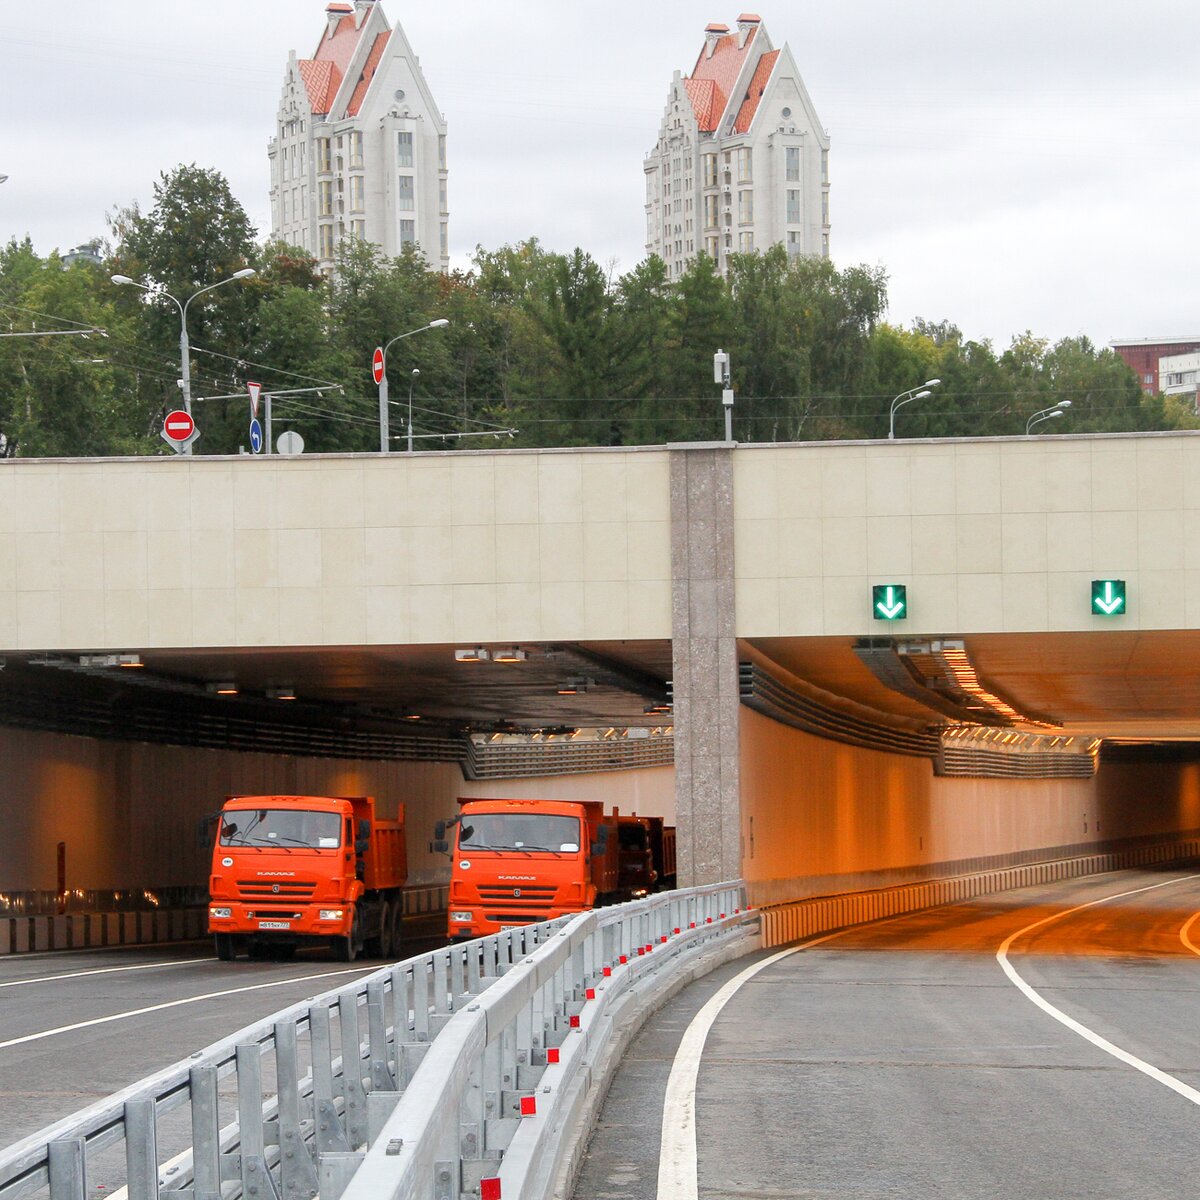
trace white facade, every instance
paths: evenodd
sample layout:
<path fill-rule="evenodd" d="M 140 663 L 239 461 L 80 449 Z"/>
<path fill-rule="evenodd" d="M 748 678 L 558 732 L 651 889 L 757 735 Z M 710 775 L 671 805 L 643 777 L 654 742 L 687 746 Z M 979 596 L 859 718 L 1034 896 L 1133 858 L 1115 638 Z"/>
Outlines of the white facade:
<path fill-rule="evenodd" d="M 449 267 L 446 127 L 402 28 L 389 26 L 380 3 L 370 0 L 328 4 L 325 29 L 312 59 L 289 58 L 277 120 L 277 131 L 267 147 L 271 166 L 272 236 L 309 252 L 325 275 L 332 275 L 338 244 L 349 237 L 367 240 L 394 257 L 408 244 L 417 243 L 431 268 L 447 271 Z"/>
<path fill-rule="evenodd" d="M 725 25 L 710 24 L 705 32 L 705 44 L 690 77 L 675 73 L 657 143 L 644 162 L 646 182 L 647 251 L 664 259 L 671 279 L 683 274 L 698 252 L 705 251 L 725 274 L 729 254 L 750 252 L 783 243 L 790 253 L 829 257 L 829 137 L 820 123 L 787 44 L 775 51 L 759 16 L 742 13 L 733 32 Z"/>
<path fill-rule="evenodd" d="M 1158 374 L 1160 389 L 1164 395 L 1187 396 L 1192 403 L 1194 410 L 1200 414 L 1200 353 L 1185 354 L 1160 357 L 1158 361 Z"/>

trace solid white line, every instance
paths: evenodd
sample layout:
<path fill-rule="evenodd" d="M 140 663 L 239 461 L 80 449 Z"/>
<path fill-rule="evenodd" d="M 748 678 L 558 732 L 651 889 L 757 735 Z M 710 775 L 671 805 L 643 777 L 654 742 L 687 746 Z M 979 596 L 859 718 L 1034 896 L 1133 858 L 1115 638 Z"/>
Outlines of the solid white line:
<path fill-rule="evenodd" d="M 377 969 L 374 967 L 356 969 L 352 968 L 296 977 L 212 992 L 114 1014 L 104 1017 L 72 1024 L 0 1042 L 0 1049 L 28 1043 L 76 1030 L 105 1024 L 168 1009 L 246 992 L 283 986 L 333 976 L 357 973 Z"/>
<path fill-rule="evenodd" d="M 783 958 L 845 934 L 851 930 L 841 930 L 776 953 L 747 968 L 725 984 L 694 1017 L 684 1034 L 673 1062 L 665 1093 L 661 1131 L 660 1164 L 656 1200 L 697 1200 L 698 1188 L 695 1112 L 695 1093 L 699 1067 L 708 1032 L 723 1008 L 743 984 L 767 967 Z"/>
<path fill-rule="evenodd" d="M 8 988 L 38 983 L 42 983 L 109 973 L 157 969 L 214 961 L 211 955 L 206 957 L 183 960 L 164 960 L 157 962 L 117 967 L 99 968 L 55 975 L 32 978 L 0 983 L 0 988 Z"/>
<path fill-rule="evenodd" d="M 1007 977 L 1034 1004 L 1063 1025 L 1113 1057 L 1143 1073 L 1195 1104 L 1200 1105 L 1200 1092 L 1160 1069 L 1115 1045 L 1051 1004 L 1024 980 L 1008 960 L 1007 953 L 1013 942 L 1030 931 L 1088 908 L 1117 899 L 1140 894 L 1177 883 L 1200 878 L 1198 875 L 1191 875 L 1112 895 L 1078 906 L 1039 920 L 1013 933 L 1001 944 L 996 956 Z"/>

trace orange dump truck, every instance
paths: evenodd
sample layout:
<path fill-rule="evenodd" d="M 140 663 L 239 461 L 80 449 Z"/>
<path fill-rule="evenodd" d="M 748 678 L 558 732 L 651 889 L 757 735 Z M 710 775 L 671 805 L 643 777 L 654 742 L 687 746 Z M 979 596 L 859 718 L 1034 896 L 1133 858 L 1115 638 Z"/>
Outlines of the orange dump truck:
<path fill-rule="evenodd" d="M 244 949 L 253 957 L 290 955 L 300 943 L 326 942 L 341 961 L 352 961 L 363 949 L 372 956 L 396 957 L 400 941 L 402 890 L 407 877 L 403 805 L 396 821 L 377 818 L 373 797 L 352 797 L 260 795 L 229 797 L 221 811 L 215 840 L 210 881 L 209 922 L 218 958 L 229 961 Z"/>
<path fill-rule="evenodd" d="M 452 822 L 438 824 L 435 847 L 446 851 L 449 826 L 455 826 L 448 908 L 448 935 L 455 939 L 472 938 L 581 911 L 622 898 L 619 888 L 619 849 L 616 816 L 604 814 L 601 802 L 528 799 L 460 799 L 461 811 Z"/>

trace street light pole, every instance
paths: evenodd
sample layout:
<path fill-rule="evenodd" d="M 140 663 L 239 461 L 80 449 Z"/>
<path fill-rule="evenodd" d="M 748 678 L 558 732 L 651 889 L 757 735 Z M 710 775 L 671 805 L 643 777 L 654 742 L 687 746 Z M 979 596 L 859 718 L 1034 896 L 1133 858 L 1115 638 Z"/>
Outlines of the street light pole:
<path fill-rule="evenodd" d="M 889 417 L 889 440 L 894 439 L 894 424 L 895 414 L 898 408 L 914 400 L 928 397 L 931 393 L 930 389 L 940 384 L 940 379 L 933 378 L 920 385 L 898 395 L 891 402 Z"/>
<path fill-rule="evenodd" d="M 1053 406 L 1036 412 L 1028 418 L 1024 434 L 1029 437 L 1033 426 L 1052 419 L 1059 418 L 1065 415 L 1065 410 L 1071 407 L 1072 401 L 1064 400 Z"/>
<path fill-rule="evenodd" d="M 193 293 L 182 304 L 176 297 L 162 289 L 140 283 L 127 276 L 117 274 L 111 276 L 112 282 L 118 285 L 132 285 L 152 295 L 163 296 L 172 301 L 179 311 L 181 324 L 179 341 L 181 376 L 180 380 L 185 412 L 191 417 L 190 347 L 186 324 L 187 310 L 193 300 L 202 294 L 229 283 L 247 278 L 256 274 L 255 269 L 247 267 L 235 272 L 227 278 L 199 289 Z M 188 456 L 193 452 L 189 441 L 183 448 L 183 453 Z"/>
<path fill-rule="evenodd" d="M 387 367 L 387 351 L 397 341 L 431 329 L 443 328 L 449 325 L 449 320 L 445 318 L 438 318 L 421 327 L 395 336 L 386 343 L 382 350 L 382 371 L 379 384 L 380 453 L 385 454 L 390 452 Z M 411 399 L 411 386 L 410 389 L 409 421 L 408 438 L 408 451 L 412 452 Z"/>
<path fill-rule="evenodd" d="M 732 415 L 735 398 L 734 392 L 731 386 L 731 357 L 728 352 L 718 349 L 713 358 L 714 382 L 722 385 L 722 401 L 724 410 L 725 430 L 725 442 L 731 444 L 733 440 L 732 431 Z"/>
<path fill-rule="evenodd" d="M 418 368 L 413 368 L 410 377 L 410 385 L 408 397 L 407 436 L 407 451 L 411 454 L 414 448 L 413 441 L 412 404 L 413 389 L 420 372 Z"/>

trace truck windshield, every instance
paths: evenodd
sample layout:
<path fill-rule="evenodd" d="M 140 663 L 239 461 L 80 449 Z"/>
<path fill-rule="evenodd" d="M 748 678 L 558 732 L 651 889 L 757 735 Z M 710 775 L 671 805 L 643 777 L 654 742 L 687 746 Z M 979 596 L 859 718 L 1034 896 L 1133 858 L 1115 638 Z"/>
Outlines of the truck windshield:
<path fill-rule="evenodd" d="M 579 852 L 580 823 L 577 817 L 539 813 L 498 812 L 472 812 L 463 816 L 459 840 L 459 850 L 511 850 L 565 852 Z"/>
<path fill-rule="evenodd" d="M 334 849 L 340 845 L 341 819 L 337 813 L 319 811 L 262 809 L 258 810 L 230 810 L 222 814 L 219 844 L 223 846 L 294 847 L 313 849 Z"/>

